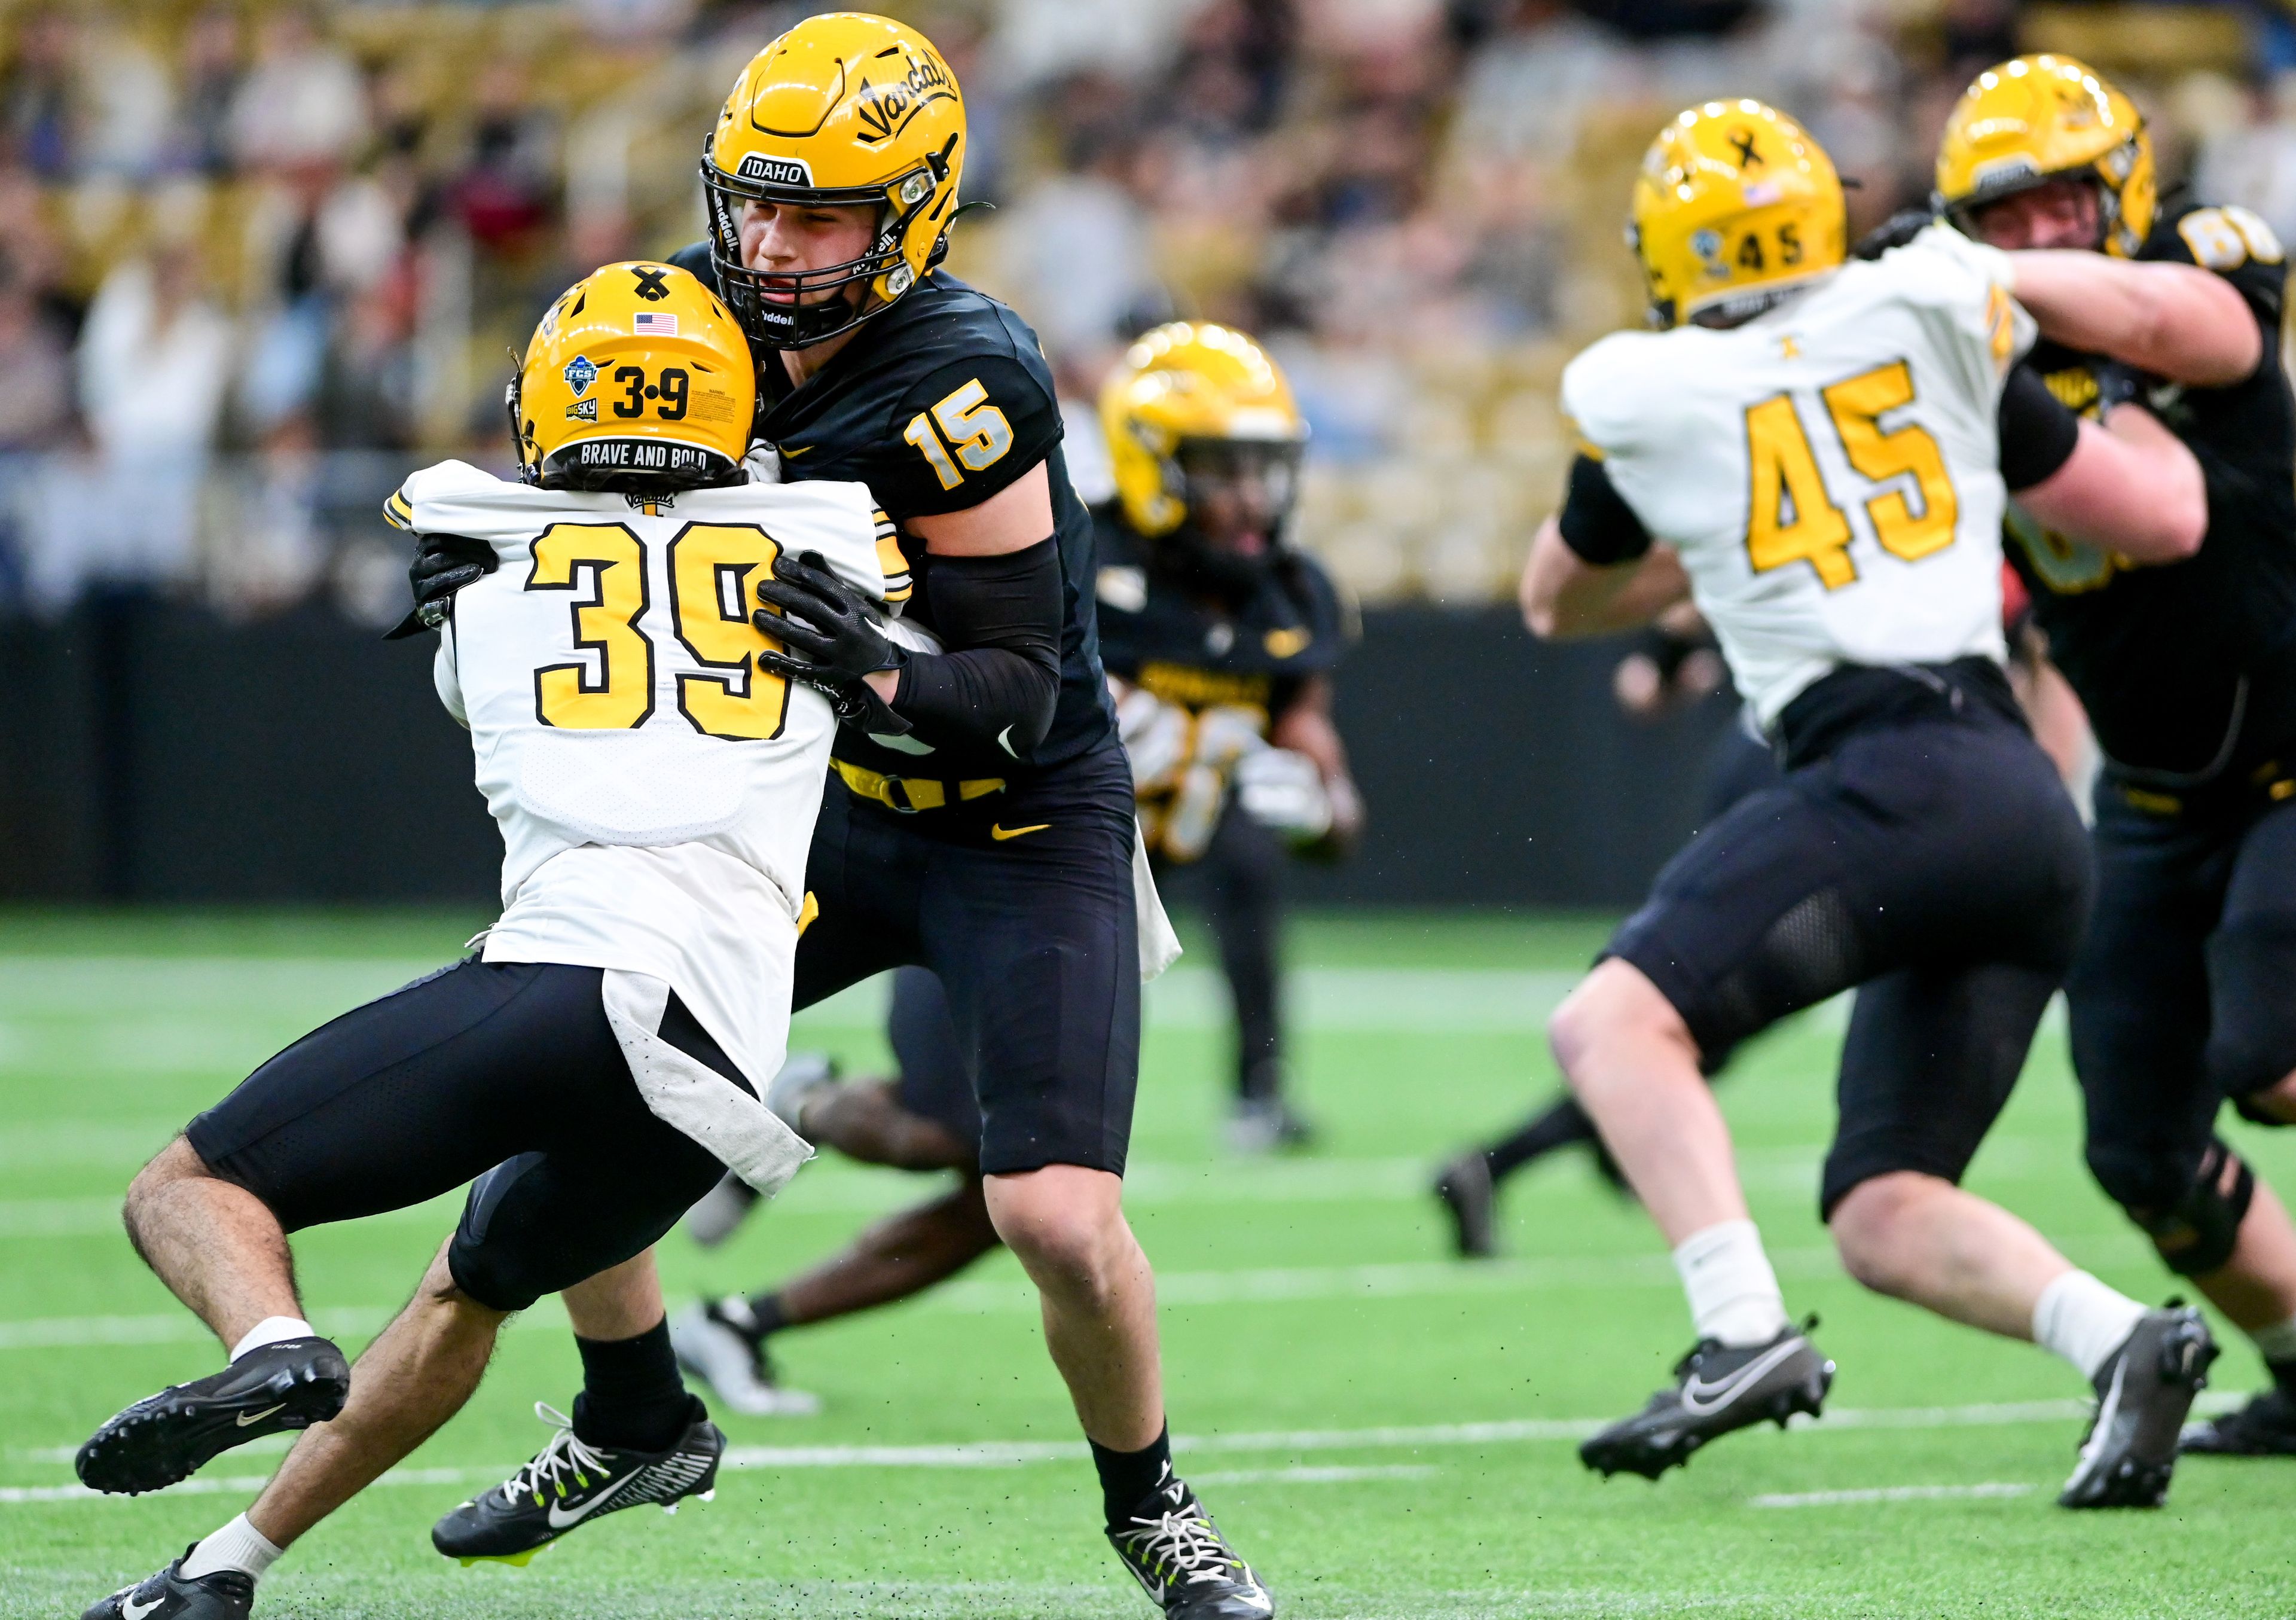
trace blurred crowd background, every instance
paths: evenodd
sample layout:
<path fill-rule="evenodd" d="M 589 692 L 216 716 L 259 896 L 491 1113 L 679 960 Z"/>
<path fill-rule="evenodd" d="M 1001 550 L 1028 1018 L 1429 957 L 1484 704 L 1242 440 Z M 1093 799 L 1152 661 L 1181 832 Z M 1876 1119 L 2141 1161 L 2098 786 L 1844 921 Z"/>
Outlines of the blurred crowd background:
<path fill-rule="evenodd" d="M 1071 461 L 1088 496 L 1099 479 L 1087 402 L 1128 333 L 1174 313 L 1232 320 L 1268 337 L 1290 369 L 1316 434 L 1300 534 L 1366 600 L 1480 604 L 1506 595 L 1534 524 L 1554 503 L 1566 452 L 1554 402 L 1560 365 L 1589 339 L 1641 318 L 1639 285 L 1620 228 L 1634 161 L 1666 115 L 1702 97 L 1754 94 L 1804 119 L 1852 178 L 1852 233 L 1926 193 L 1933 143 L 1954 96 L 1978 69 L 2022 48 L 2067 48 L 2122 80 L 2151 118 L 2166 177 L 2250 206 L 2296 240 L 2296 5 L 2018 4 L 2003 0 L 887 0 L 942 46 L 965 88 L 972 135 L 964 192 L 997 207 L 960 226 L 951 268 L 1013 302 L 1040 330 L 1072 406 Z M 0 613 L 55 618 L 94 593 L 165 594 L 242 618 L 319 602 L 361 623 L 388 622 L 404 605 L 403 552 L 376 507 L 409 466 L 447 454 L 506 467 L 501 393 L 513 349 L 562 286 L 602 261 L 668 252 L 699 235 L 699 144 L 741 62 L 811 5 L 741 0 L 564 0 L 552 4 L 292 4 L 279 0 L 76 0 L 0 5 Z"/>

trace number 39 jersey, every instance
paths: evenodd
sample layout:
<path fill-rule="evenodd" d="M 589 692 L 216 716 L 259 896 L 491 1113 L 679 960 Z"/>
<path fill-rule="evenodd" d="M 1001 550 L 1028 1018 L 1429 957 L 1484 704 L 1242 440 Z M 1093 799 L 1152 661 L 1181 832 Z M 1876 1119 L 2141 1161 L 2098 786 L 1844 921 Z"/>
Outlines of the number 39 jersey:
<path fill-rule="evenodd" d="M 2010 299 L 2007 258 L 1940 226 L 1874 262 L 1852 261 L 1823 283 L 1735 329 L 1616 334 L 1592 346 L 1564 371 L 1562 403 L 1590 455 L 1650 535 L 1676 547 L 1739 686 L 1766 726 L 1804 688 L 1839 665 L 1937 662 L 1972 654 L 2004 657 L 2000 617 L 2001 523 L 2006 496 L 1999 469 L 1997 415 L 2006 370 L 2031 340 L 2031 321 Z"/>
<path fill-rule="evenodd" d="M 441 701 L 472 732 L 477 781 L 504 838 L 503 916 L 487 939 L 487 958 L 644 971 L 670 983 L 756 1083 L 770 1078 L 771 1037 L 750 1028 L 773 987 L 755 982 L 778 951 L 786 969 L 835 722 L 825 698 L 758 669 L 754 654 L 773 644 L 751 623 L 756 586 L 781 552 L 818 551 L 832 571 L 876 600 L 898 596 L 906 580 L 890 530 L 865 487 L 844 481 L 686 490 L 643 506 L 620 495 L 537 489 L 449 461 L 412 475 L 386 508 L 392 520 L 417 531 L 462 534 L 492 545 L 501 566 L 459 593 L 435 662 Z"/>

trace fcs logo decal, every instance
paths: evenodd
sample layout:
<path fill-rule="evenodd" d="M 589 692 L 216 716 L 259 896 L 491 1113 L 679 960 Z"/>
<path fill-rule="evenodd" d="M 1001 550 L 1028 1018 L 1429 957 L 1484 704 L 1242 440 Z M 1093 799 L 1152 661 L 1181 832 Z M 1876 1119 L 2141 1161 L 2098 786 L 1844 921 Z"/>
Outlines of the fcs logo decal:
<path fill-rule="evenodd" d="M 860 138 L 882 140 L 895 136 L 924 105 L 939 99 L 955 99 L 955 92 L 947 70 L 935 60 L 909 58 L 906 75 L 888 84 L 864 83 L 855 104 L 857 118 L 871 133 Z"/>
<path fill-rule="evenodd" d="M 737 177 L 742 180 L 812 190 L 813 183 L 808 163 L 798 159 L 750 153 L 743 156 L 737 169 Z"/>
<path fill-rule="evenodd" d="M 562 374 L 569 389 L 578 399 L 586 394 L 598 375 L 598 367 L 586 357 L 578 355 L 564 366 Z"/>

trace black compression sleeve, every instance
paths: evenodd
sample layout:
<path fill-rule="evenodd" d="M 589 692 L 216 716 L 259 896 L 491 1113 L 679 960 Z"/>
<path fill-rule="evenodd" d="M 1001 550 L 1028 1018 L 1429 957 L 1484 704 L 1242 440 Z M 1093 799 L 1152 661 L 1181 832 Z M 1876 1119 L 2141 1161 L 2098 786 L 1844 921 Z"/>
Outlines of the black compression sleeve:
<path fill-rule="evenodd" d="M 989 556 L 932 556 L 923 581 L 933 625 L 949 651 L 940 654 L 912 654 L 904 665 L 891 708 L 918 728 L 923 741 L 999 749 L 1014 758 L 1025 758 L 1051 726 L 1060 687 L 1063 581 L 1056 537 L 1018 551 Z"/>
<path fill-rule="evenodd" d="M 1648 553 L 1652 540 L 1644 524 L 1615 489 L 1599 460 L 1581 453 L 1571 463 L 1565 504 L 1558 520 L 1562 539 L 1581 560 L 1594 566 L 1607 566 L 1634 560 Z"/>
<path fill-rule="evenodd" d="M 2071 456 L 2078 444 L 2080 420 L 2050 391 L 2038 371 L 2030 363 L 2021 362 L 2010 371 L 1998 409 L 1999 467 L 2007 489 L 2013 493 L 2033 487 L 2056 473 Z"/>

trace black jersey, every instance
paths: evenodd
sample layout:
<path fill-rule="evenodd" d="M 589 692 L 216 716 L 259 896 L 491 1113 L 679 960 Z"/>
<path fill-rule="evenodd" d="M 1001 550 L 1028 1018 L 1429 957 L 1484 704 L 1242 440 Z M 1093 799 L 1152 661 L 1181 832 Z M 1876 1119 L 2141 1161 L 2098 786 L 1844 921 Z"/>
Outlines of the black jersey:
<path fill-rule="evenodd" d="M 1034 333 L 1013 310 L 942 272 L 934 272 L 864 325 L 829 364 L 801 384 L 792 384 L 775 357 L 760 364 L 760 411 L 756 435 L 777 448 L 783 479 L 860 481 L 895 522 L 970 508 L 997 494 L 1040 463 L 1046 464 L 1064 580 L 1062 684 L 1052 724 L 1024 765 L 1003 754 L 959 757 L 952 748 L 927 753 L 886 748 L 853 728 L 840 728 L 834 748 L 838 758 L 893 775 L 1000 776 L 1076 758 L 1114 736 L 1114 721 L 1100 661 L 1093 592 L 1093 521 L 1071 487 L 1061 446 L 1062 425 L 1052 375 Z M 922 541 L 903 531 L 899 542 L 917 583 L 906 615 L 930 629 L 929 557 Z M 707 243 L 684 249 L 670 259 L 717 288 Z"/>
<path fill-rule="evenodd" d="M 1286 552 L 1263 575 L 1250 598 L 1231 612 L 1210 605 L 1167 571 L 1158 569 L 1154 548 L 1126 522 L 1114 502 L 1093 511 L 1098 531 L 1099 566 L 1096 582 L 1103 659 L 1110 672 L 1190 710 L 1231 703 L 1263 709 L 1273 721 L 1293 703 L 1308 679 L 1335 666 L 1358 633 L 1356 613 L 1319 563 L 1300 553 Z"/>
<path fill-rule="evenodd" d="M 2141 566 L 2049 532 L 2013 514 L 2007 553 L 2028 586 L 2052 656 L 2077 689 L 2107 759 L 2135 772 L 2199 781 L 2254 768 L 2296 738 L 2296 414 L 2279 347 L 2285 265 L 2267 229 L 2243 210 L 2189 206 L 2163 212 L 2138 259 L 2200 264 L 2224 275 L 2240 291 L 2262 331 L 2262 358 L 2254 375 L 2226 389 L 2160 387 L 2146 400 L 2192 450 L 2204 473 L 2210 523 L 2198 555 L 2173 565 Z M 2090 358 L 2045 341 L 2030 358 L 2059 398 L 2076 408 L 2093 407 L 2097 391 Z"/>

